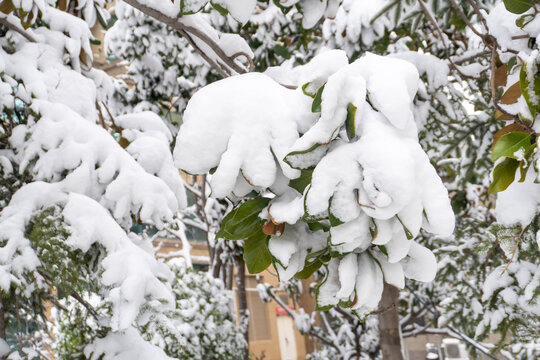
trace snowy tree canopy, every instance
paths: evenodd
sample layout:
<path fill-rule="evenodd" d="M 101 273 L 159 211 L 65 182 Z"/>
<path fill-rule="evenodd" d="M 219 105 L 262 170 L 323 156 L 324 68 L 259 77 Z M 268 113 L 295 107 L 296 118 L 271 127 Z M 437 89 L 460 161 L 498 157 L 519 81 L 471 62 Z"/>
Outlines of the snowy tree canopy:
<path fill-rule="evenodd" d="M 172 270 L 157 259 L 147 230 L 172 231 L 186 244 L 185 225 L 201 225 L 200 217 L 219 219 L 228 203 L 230 211 L 219 226 L 205 222 L 208 243 L 221 245 L 220 256 L 242 253 L 249 272 L 258 273 L 273 265 L 282 282 L 316 276 L 316 301 L 320 311 L 341 307 L 361 317 L 376 311 L 385 283 L 429 296 L 438 314 L 433 326 L 459 326 L 470 337 L 482 339 L 494 331 L 503 335 L 496 349 L 507 357 L 534 358 L 538 336 L 540 307 L 538 159 L 536 119 L 540 110 L 539 4 L 531 0 L 368 1 L 340 0 L 230 0 L 206 1 L 124 0 L 110 7 L 107 1 L 3 1 L 0 5 L 0 194 L 0 286 L 5 324 L 13 324 L 20 318 L 38 324 L 37 341 L 23 340 L 0 356 L 31 359 L 43 347 L 52 322 L 43 318 L 45 300 L 56 308 L 82 306 L 100 330 L 82 352 L 90 359 L 169 358 L 176 356 L 164 347 L 182 340 L 156 321 L 176 312 Z M 127 72 L 116 79 L 93 67 L 92 43 L 97 43 L 89 29 L 98 23 L 106 30 L 104 47 L 125 62 Z M 188 207 L 185 186 L 178 170 L 206 176 L 214 199 L 200 204 L 197 212 Z M 412 321 L 403 321 L 402 331 L 412 336 L 422 330 Z M 405 306 L 415 313 L 420 303 L 410 297 Z M 162 337 L 147 336 L 143 329 L 166 332 Z M 240 241 L 228 246 L 223 240 Z"/>

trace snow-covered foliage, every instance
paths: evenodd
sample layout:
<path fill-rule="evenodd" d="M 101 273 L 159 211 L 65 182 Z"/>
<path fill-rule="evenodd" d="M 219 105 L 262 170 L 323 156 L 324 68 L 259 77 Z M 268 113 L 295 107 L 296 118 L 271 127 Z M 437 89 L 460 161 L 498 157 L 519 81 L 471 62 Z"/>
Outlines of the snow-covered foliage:
<path fill-rule="evenodd" d="M 46 299 L 56 305 L 58 301 L 79 302 L 107 331 L 101 335 L 108 337 L 126 337 L 126 341 L 111 341 L 95 344 L 94 351 L 112 359 L 114 352 L 132 351 L 140 346 L 142 358 L 148 358 L 143 352 L 159 354 L 161 350 L 146 342 L 134 328 L 146 323 L 149 316 L 174 308 L 174 295 L 171 288 L 172 272 L 155 257 L 150 240 L 130 231 L 134 222 L 162 228 L 186 205 L 183 183 L 172 161 L 170 146 L 172 136 L 160 118 L 150 113 L 123 115 L 115 125 L 113 118 L 105 119 L 102 111 L 113 90 L 106 74 L 91 68 L 92 61 L 90 25 L 107 14 L 102 1 L 81 3 L 71 12 L 62 1 L 58 8 L 51 2 L 3 2 L 1 18 L 0 78 L 2 127 L 0 152 L 3 189 L 0 218 L 0 287 L 2 292 L 3 324 L 15 324 L 8 335 L 18 346 L 11 346 L 12 357 L 32 358 L 32 352 L 43 351 L 41 335 L 49 333 L 50 323 L 44 315 Z M 34 340 L 26 335 L 20 321 L 31 323 L 37 329 Z M 92 295 L 99 296 L 99 303 L 89 305 L 82 297 Z M 96 308 L 109 308 L 107 316 L 98 315 Z M 119 144 L 117 134 L 123 137 L 126 150 Z"/>
<path fill-rule="evenodd" d="M 172 285 L 174 296 L 174 308 L 149 317 L 146 323 L 136 329 L 130 328 L 120 333 L 111 333 L 103 336 L 108 332 L 91 317 L 85 316 L 81 306 L 72 306 L 68 312 L 63 312 L 59 317 L 55 332 L 56 340 L 53 345 L 53 349 L 60 359 L 72 359 L 75 355 L 79 359 L 98 359 L 102 354 L 107 359 L 216 359 L 229 360 L 241 358 L 246 345 L 240 327 L 236 325 L 231 291 L 224 288 L 224 284 L 207 273 L 199 272 L 186 266 L 184 261 L 173 259 L 167 263 L 174 275 Z"/>
<path fill-rule="evenodd" d="M 368 54 L 349 65 L 343 52 L 335 51 L 324 60 L 316 59 L 305 84 L 287 82 L 298 86 L 297 90 L 286 89 L 265 74 L 246 74 L 214 83 L 197 92 L 188 104 L 175 148 L 177 166 L 192 174 L 213 171 L 210 183 L 214 197 L 242 197 L 254 190 L 261 193 L 269 189 L 276 195 L 273 199 L 262 200 L 262 208 L 249 209 L 253 215 L 249 224 L 242 224 L 242 220 L 224 219 L 222 236 L 232 239 L 248 237 L 246 246 L 263 247 L 257 252 L 264 252 L 268 238 L 268 248 L 281 279 L 285 281 L 306 268 L 328 262 L 326 279 L 318 289 L 317 301 L 320 308 L 346 303 L 361 315 L 375 309 L 382 293 L 383 280 L 403 288 L 404 276 L 429 282 L 435 275 L 436 263 L 433 253 L 413 241 L 421 226 L 433 232 L 447 235 L 452 232 L 454 220 L 445 188 L 418 143 L 412 105 L 419 79 L 417 69 L 406 61 Z M 263 234 L 258 213 L 264 209 L 263 217 L 277 225 L 286 223 L 284 233 Z M 241 213 L 257 200 L 251 200 L 236 209 Z M 315 224 L 321 230 L 309 230 Z"/>
<path fill-rule="evenodd" d="M 89 26 L 110 21 L 104 1 L 6 1 L 0 5 L 0 107 L 2 111 L 0 139 L 0 280 L 7 323 L 16 324 L 16 315 L 39 329 L 31 340 L 19 337 L 21 356 L 29 358 L 41 349 L 51 323 L 35 320 L 42 311 L 41 301 L 76 300 L 81 294 L 95 302 L 83 311 L 108 327 L 89 348 L 96 356 L 166 358 L 164 343 L 151 342 L 139 331 L 171 306 L 170 272 L 154 259 L 149 239 L 131 231 L 133 224 L 166 229 L 186 243 L 186 226 L 202 230 L 212 248 L 212 264 L 227 264 L 213 273 L 227 280 L 242 251 L 250 272 L 259 272 L 273 264 L 282 280 L 322 276 L 316 296 L 321 309 L 337 305 L 363 314 L 375 310 L 384 281 L 414 293 L 402 297 L 402 332 L 407 336 L 450 326 L 480 340 L 494 331 L 502 335 L 497 356 L 531 359 L 537 350 L 539 289 L 538 269 L 538 162 L 536 117 L 540 108 L 538 64 L 539 10 L 537 2 L 516 0 L 445 1 L 261 0 L 178 1 L 128 0 L 114 5 L 118 20 L 105 39 L 110 53 L 125 61 L 127 73 L 117 80 L 92 67 Z M 177 166 L 191 172 L 207 174 L 214 199 L 207 199 L 206 185 L 190 187 L 198 201 L 188 208 Z M 428 299 L 438 314 L 422 328 L 414 320 L 427 312 L 420 298 Z M 295 323 L 305 329 L 313 315 L 305 314 Z M 432 280 L 438 258 L 439 264 L 434 283 L 422 284 L 405 279 Z M 345 353 L 347 339 L 330 356 Z M 448 198 L 457 217 L 456 230 L 451 237 L 454 219 Z M 170 119 L 167 125 L 147 109 Z M 134 286 L 134 276 L 144 280 L 144 286 Z M 227 205 L 231 210 L 217 230 Z M 139 344 L 127 349 L 120 348 L 133 340 Z M 213 83 L 220 75 L 231 78 Z M 233 244 L 223 239 L 244 240 Z"/>

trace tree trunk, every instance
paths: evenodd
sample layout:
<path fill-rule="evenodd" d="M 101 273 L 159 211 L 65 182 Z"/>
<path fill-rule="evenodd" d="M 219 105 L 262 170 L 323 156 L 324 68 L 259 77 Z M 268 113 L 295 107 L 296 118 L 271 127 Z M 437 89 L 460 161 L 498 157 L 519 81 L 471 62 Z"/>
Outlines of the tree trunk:
<path fill-rule="evenodd" d="M 249 360 L 249 316 L 250 316 L 248 308 L 247 299 L 245 279 L 245 263 L 241 255 L 236 257 L 237 265 L 237 270 L 236 281 L 238 292 L 239 322 L 239 323 L 242 328 L 244 333 L 244 337 L 247 345 L 243 360 Z"/>
<path fill-rule="evenodd" d="M 398 310 L 399 290 L 393 286 L 389 285 L 385 283 L 382 299 L 379 305 L 379 323 L 380 347 L 382 352 L 383 360 L 403 360 L 401 345 Z"/>

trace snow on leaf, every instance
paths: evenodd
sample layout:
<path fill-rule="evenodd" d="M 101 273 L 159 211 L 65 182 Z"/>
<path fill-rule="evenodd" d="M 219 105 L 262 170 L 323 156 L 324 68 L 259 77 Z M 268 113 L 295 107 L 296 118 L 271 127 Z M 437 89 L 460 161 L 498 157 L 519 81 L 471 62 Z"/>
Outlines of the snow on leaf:
<path fill-rule="evenodd" d="M 308 98 L 299 91 L 295 91 L 284 88 L 263 74 L 252 73 L 229 78 L 214 83 L 197 92 L 190 101 L 184 115 L 184 122 L 179 133 L 174 153 L 176 165 L 191 174 L 206 174 L 211 168 L 218 167 L 210 180 L 213 197 L 225 197 L 232 193 L 241 176 L 254 188 L 267 188 L 273 185 L 280 171 L 290 179 L 299 177 L 300 173 L 282 161 L 291 146 L 299 137 L 299 132 L 312 122 L 313 116 L 303 109 L 307 108 Z M 235 94 L 231 99 L 230 94 Z"/>

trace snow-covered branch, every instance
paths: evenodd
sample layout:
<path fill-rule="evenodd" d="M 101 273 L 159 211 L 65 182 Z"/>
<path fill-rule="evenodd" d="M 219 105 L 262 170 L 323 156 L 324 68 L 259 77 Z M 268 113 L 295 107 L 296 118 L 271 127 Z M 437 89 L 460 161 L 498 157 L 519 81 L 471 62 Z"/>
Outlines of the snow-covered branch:
<path fill-rule="evenodd" d="M 197 14 L 180 16 L 179 9 L 175 9 L 172 13 L 167 14 L 157 7 L 152 7 L 150 2 L 145 2 L 138 0 L 122 0 L 145 14 L 152 17 L 176 30 L 183 35 L 199 54 L 217 71 L 224 77 L 249 72 L 253 70 L 253 55 L 246 42 L 237 35 L 229 34 L 220 34 L 208 24 Z M 241 60 L 245 60 L 247 65 L 240 62 Z"/>

